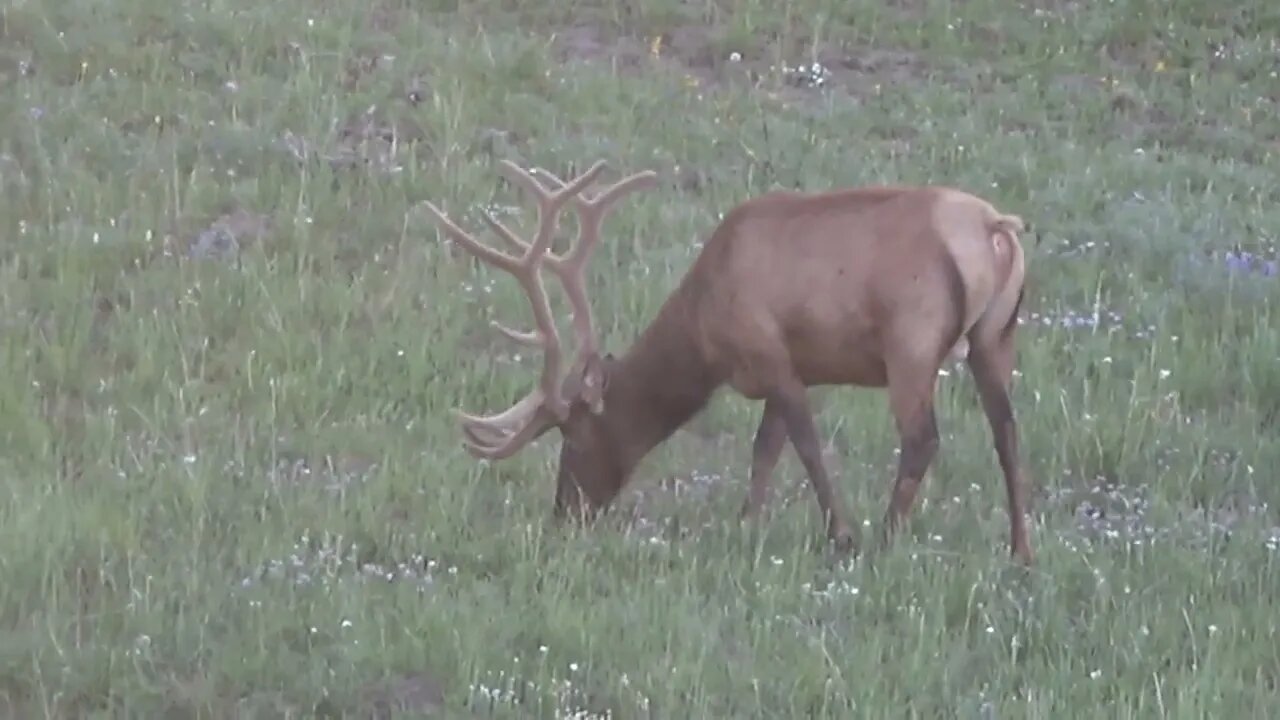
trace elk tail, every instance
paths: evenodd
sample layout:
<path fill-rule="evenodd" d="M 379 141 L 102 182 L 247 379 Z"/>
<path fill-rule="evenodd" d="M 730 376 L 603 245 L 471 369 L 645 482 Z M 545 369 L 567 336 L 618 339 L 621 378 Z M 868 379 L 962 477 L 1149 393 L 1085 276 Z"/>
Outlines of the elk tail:
<path fill-rule="evenodd" d="M 1022 251 L 1017 234 L 1023 232 L 1027 226 L 1018 215 L 993 213 L 987 223 L 999 268 L 999 279 L 997 295 L 1003 299 L 998 304 L 1008 310 L 1008 317 L 1000 332 L 1001 337 L 1011 333 L 1018 320 L 1018 313 L 1023 300 L 1024 288 L 1021 282 L 1016 289 L 1008 287 L 1016 264 L 1022 263 Z"/>
<path fill-rule="evenodd" d="M 1018 233 L 1024 232 L 1026 225 L 1019 215 L 993 213 L 987 222 L 996 256 L 1000 262 L 1000 278 L 999 287 L 1003 288 L 1008 281 L 1018 254 Z"/>
<path fill-rule="evenodd" d="M 995 214 L 988 221 L 988 227 L 993 233 L 1000 232 L 1009 234 L 1016 239 L 1016 234 L 1025 231 L 1025 224 L 1021 217 L 1017 215 L 1007 214 Z"/>

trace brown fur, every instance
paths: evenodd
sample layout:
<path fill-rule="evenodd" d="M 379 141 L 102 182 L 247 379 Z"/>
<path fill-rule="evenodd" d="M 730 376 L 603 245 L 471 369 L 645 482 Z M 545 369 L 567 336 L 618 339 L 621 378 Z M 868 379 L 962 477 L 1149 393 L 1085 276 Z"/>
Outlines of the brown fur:
<path fill-rule="evenodd" d="M 726 384 L 747 398 L 766 401 L 753 445 L 750 487 L 741 512 L 746 519 L 759 515 L 785 441 L 790 437 L 810 478 L 830 538 L 842 549 L 856 545 L 853 528 L 826 470 L 806 388 L 825 384 L 887 388 L 902 447 L 897 479 L 885 520 L 884 540 L 910 513 L 919 485 L 939 446 L 933 403 L 937 371 L 947 356 L 968 358 L 992 430 L 1009 497 L 1011 552 L 1027 563 L 1032 555 L 1025 525 L 1022 481 L 1017 459 L 1017 434 L 1008 392 L 1013 365 L 1013 331 L 1026 265 L 1016 234 L 1024 226 L 1018 217 L 998 213 L 988 202 L 957 190 L 937 187 L 874 187 L 815 193 L 773 192 L 739 204 L 724 217 L 694 263 L 632 347 L 619 358 L 602 358 L 603 401 L 597 413 L 569 397 L 569 416 L 557 423 L 563 436 L 555 504 L 556 515 L 594 514 L 612 502 L 643 458 L 708 403 L 718 387 Z"/>

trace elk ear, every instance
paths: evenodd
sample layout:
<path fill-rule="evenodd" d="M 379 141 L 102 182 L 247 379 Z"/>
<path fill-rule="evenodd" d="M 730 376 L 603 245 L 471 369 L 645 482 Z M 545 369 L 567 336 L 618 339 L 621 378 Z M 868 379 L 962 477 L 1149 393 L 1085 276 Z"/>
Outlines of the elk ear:
<path fill-rule="evenodd" d="M 604 411 L 604 395 L 608 385 L 614 359 L 612 353 L 607 353 L 603 356 L 594 355 L 585 360 L 582 377 L 582 396 L 588 407 L 593 414 L 598 415 Z"/>
<path fill-rule="evenodd" d="M 566 379 L 563 387 L 566 397 L 572 402 L 583 402 L 592 413 L 598 415 L 603 412 L 603 398 L 608 384 L 610 371 L 614 362 L 614 357 L 610 353 L 603 356 L 592 354 L 581 359 Z"/>

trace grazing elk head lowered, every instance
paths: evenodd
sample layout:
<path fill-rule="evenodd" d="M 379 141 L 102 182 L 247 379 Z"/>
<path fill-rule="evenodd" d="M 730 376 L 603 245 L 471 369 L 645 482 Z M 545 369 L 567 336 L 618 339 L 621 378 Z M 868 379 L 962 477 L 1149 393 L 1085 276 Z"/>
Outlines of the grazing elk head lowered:
<path fill-rule="evenodd" d="M 486 213 L 485 224 L 518 254 L 509 254 L 479 243 L 428 202 L 426 206 L 447 236 L 478 259 L 513 274 L 532 304 L 535 329 L 529 333 L 498 326 L 512 340 L 541 349 L 547 357 L 538 387 L 508 410 L 485 418 L 459 412 L 466 445 L 475 457 L 507 458 L 555 426 L 563 434 L 554 513 L 593 515 L 611 504 L 641 460 L 707 404 L 716 390 L 726 383 L 746 398 L 765 401 L 753 443 L 750 484 L 740 515 L 755 519 L 763 509 L 774 470 L 789 437 L 809 476 L 829 538 L 843 551 L 856 546 L 854 528 L 828 476 L 806 388 L 819 385 L 886 387 L 901 446 L 897 477 L 883 527 L 886 541 L 910 513 L 920 484 L 940 445 L 933 403 L 938 370 L 946 360 L 964 358 L 973 373 L 1006 484 L 1012 554 L 1031 563 L 1016 424 L 1008 393 L 1014 365 L 1014 338 L 1026 264 L 1017 234 L 1024 226 L 1017 216 L 1001 214 L 981 198 L 946 187 L 870 187 L 811 193 L 774 191 L 740 204 L 724 215 L 688 271 L 629 350 L 617 358 L 600 352 L 585 291 L 585 267 L 599 241 L 604 214 L 624 193 L 656 185 L 652 171 L 629 176 L 591 197 L 583 193 L 605 167 L 602 161 L 568 183 L 541 169 L 546 185 L 512 163 L 502 163 L 506 176 L 539 199 L 539 218 L 535 237 L 527 242 Z M 543 267 L 561 280 L 571 307 L 578 351 L 568 368 L 542 280 Z M 563 255 L 550 251 L 559 212 L 570 202 L 578 213 L 579 238 Z"/>

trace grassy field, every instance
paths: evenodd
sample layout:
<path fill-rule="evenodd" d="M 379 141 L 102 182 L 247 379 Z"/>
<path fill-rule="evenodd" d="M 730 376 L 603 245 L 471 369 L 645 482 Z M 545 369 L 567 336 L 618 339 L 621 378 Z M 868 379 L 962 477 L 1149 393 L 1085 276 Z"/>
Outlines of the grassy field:
<path fill-rule="evenodd" d="M 307 2 L 8 0 L 0 16 L 0 717 L 458 717 L 462 718 L 1271 717 L 1280 698 L 1280 489 L 1273 469 L 1280 456 L 1280 273 L 1280 13 L 1273 2 L 1192 0 L 795 0 L 639 0 Z M 597 319 L 609 350 L 624 350 L 678 279 L 723 211 L 769 188 L 928 181 L 970 188 L 1033 223 L 1015 399 L 1033 492 L 1035 569 L 1019 574 L 1007 560 L 1004 494 L 988 431 L 967 371 L 950 369 L 939 390 L 943 447 L 909 529 L 877 563 L 830 561 L 813 500 L 793 450 L 785 454 L 766 532 L 754 538 L 736 526 L 760 406 L 727 394 L 650 457 L 607 522 L 586 531 L 558 530 L 549 520 L 558 438 L 554 433 L 512 460 L 486 466 L 464 453 L 450 409 L 500 410 L 533 385 L 537 365 L 486 325 L 529 323 L 517 283 L 450 250 L 419 206 L 428 198 L 476 230 L 483 205 L 528 214 L 529 202 L 498 178 L 501 157 L 567 174 L 604 157 L 616 173 L 656 169 L 662 186 L 619 205 L 590 275 Z M 891 484 L 897 443 L 883 393 L 815 389 L 835 478 L 858 522 L 877 530 Z"/>

